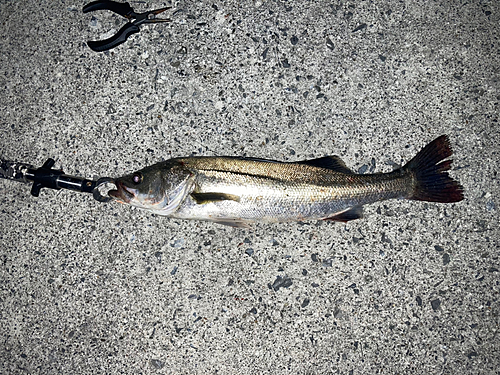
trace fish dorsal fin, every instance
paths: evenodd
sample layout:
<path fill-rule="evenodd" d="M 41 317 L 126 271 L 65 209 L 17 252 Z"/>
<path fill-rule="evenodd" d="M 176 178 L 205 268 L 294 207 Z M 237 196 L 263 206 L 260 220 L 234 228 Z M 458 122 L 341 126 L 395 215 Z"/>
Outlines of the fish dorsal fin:
<path fill-rule="evenodd" d="M 192 198 L 196 201 L 197 204 L 203 204 L 220 201 L 229 200 L 235 201 L 238 202 L 240 201 L 240 197 L 236 195 L 223 193 L 214 192 L 200 193 L 192 192 L 194 193 L 191 193 Z"/>
<path fill-rule="evenodd" d="M 355 206 L 347 210 L 336 214 L 330 217 L 323 219 L 328 221 L 347 222 L 353 220 L 359 219 L 363 217 L 363 211 L 362 206 Z"/>
<path fill-rule="evenodd" d="M 354 172 L 348 168 L 342 159 L 335 155 L 333 156 L 327 156 L 320 158 L 295 162 L 298 164 L 303 164 L 323 168 L 346 174 L 354 174 Z"/>

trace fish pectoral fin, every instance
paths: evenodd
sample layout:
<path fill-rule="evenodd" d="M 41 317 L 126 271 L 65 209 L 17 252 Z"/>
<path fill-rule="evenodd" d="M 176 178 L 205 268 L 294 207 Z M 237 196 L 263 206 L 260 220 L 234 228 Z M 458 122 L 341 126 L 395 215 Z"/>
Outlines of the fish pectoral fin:
<path fill-rule="evenodd" d="M 236 228 L 244 228 L 248 229 L 252 227 L 251 226 L 247 221 L 236 219 L 212 219 L 209 221 L 213 221 L 215 223 L 219 224 Z"/>
<path fill-rule="evenodd" d="M 340 157 L 336 156 L 326 156 L 326 157 L 296 162 L 296 164 L 303 164 L 323 168 L 346 174 L 356 174 L 352 170 L 347 167 L 345 163 Z"/>
<path fill-rule="evenodd" d="M 205 193 L 199 193 L 193 192 L 192 194 L 191 192 L 191 197 L 195 200 L 197 204 L 205 204 L 213 202 L 221 201 L 230 200 L 238 202 L 240 201 L 240 197 L 236 195 L 230 194 L 213 192 Z"/>
<path fill-rule="evenodd" d="M 327 218 L 323 219 L 324 220 L 342 222 L 347 222 L 353 220 L 359 219 L 363 217 L 363 211 L 362 206 L 356 206 Z"/>

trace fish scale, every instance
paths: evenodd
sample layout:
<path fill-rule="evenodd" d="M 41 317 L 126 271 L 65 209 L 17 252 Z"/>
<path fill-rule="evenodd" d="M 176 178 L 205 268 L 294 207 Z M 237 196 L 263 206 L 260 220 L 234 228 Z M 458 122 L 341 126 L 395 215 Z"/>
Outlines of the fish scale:
<path fill-rule="evenodd" d="M 351 207 L 373 202 L 379 200 L 400 197 L 406 194 L 411 180 L 410 174 L 396 176 L 389 174 L 363 175 L 347 175 L 326 169 L 297 164 L 267 165 L 272 163 L 260 162 L 259 166 L 250 165 L 254 162 L 247 160 L 238 160 L 242 168 L 231 165 L 231 171 L 220 171 L 221 164 L 226 166 L 229 160 L 222 161 L 215 158 L 198 158 L 188 160 L 180 159 L 188 169 L 195 171 L 195 191 L 201 193 L 216 192 L 239 196 L 239 202 L 229 200 L 212 202 L 201 206 L 193 200 L 180 207 L 173 217 L 186 219 L 192 217 L 202 218 L 206 220 L 231 217 L 252 221 L 275 222 L 293 221 L 309 219 L 321 219 Z"/>

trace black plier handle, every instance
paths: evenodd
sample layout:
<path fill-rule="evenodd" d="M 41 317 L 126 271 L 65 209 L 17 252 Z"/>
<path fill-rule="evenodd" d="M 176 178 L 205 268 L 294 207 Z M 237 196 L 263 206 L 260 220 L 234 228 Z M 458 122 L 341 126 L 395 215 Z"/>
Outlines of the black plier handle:
<path fill-rule="evenodd" d="M 126 24 L 113 36 L 107 39 L 99 41 L 88 41 L 87 44 L 93 51 L 100 52 L 111 49 L 125 42 L 129 36 L 140 31 L 139 26 L 144 23 L 149 23 L 170 22 L 170 19 L 155 19 L 156 15 L 170 9 L 170 7 L 163 8 L 142 13 L 136 13 L 130 5 L 129 3 L 120 3 L 109 0 L 100 0 L 89 3 L 83 7 L 83 12 L 86 13 L 99 10 L 109 10 L 126 18 L 130 21 Z"/>

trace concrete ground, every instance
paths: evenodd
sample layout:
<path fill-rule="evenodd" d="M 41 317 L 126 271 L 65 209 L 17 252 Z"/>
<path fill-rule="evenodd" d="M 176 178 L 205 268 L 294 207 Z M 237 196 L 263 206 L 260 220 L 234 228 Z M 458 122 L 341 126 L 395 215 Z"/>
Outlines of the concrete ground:
<path fill-rule="evenodd" d="M 386 172 L 412 158 L 423 146 L 441 134 L 449 134 L 455 153 L 452 174 L 464 186 L 466 199 L 456 205 L 391 200 L 365 207 L 365 218 L 345 224 L 322 222 L 256 225 L 252 230 L 236 229 L 205 222 L 171 220 L 115 203 L 98 203 L 89 195 L 44 189 L 39 198 L 30 197 L 28 185 L 0 180 L 0 373 L 11 374 L 498 374 L 500 366 L 499 303 L 499 126 L 500 7 L 497 1 L 315 1 L 174 2 L 170 24 L 147 25 L 122 45 L 107 53 L 94 53 L 85 42 L 106 37 L 121 27 L 125 19 L 107 12 L 81 13 L 84 2 L 43 0 L 38 2 L 4 1 L 0 5 L 0 158 L 38 165 L 51 156 L 66 173 L 86 177 L 119 176 L 171 157 L 195 155 L 236 155 L 291 161 L 337 154 L 356 172 Z M 135 10 L 155 9 L 169 4 L 160 2 L 133 2 Z"/>

